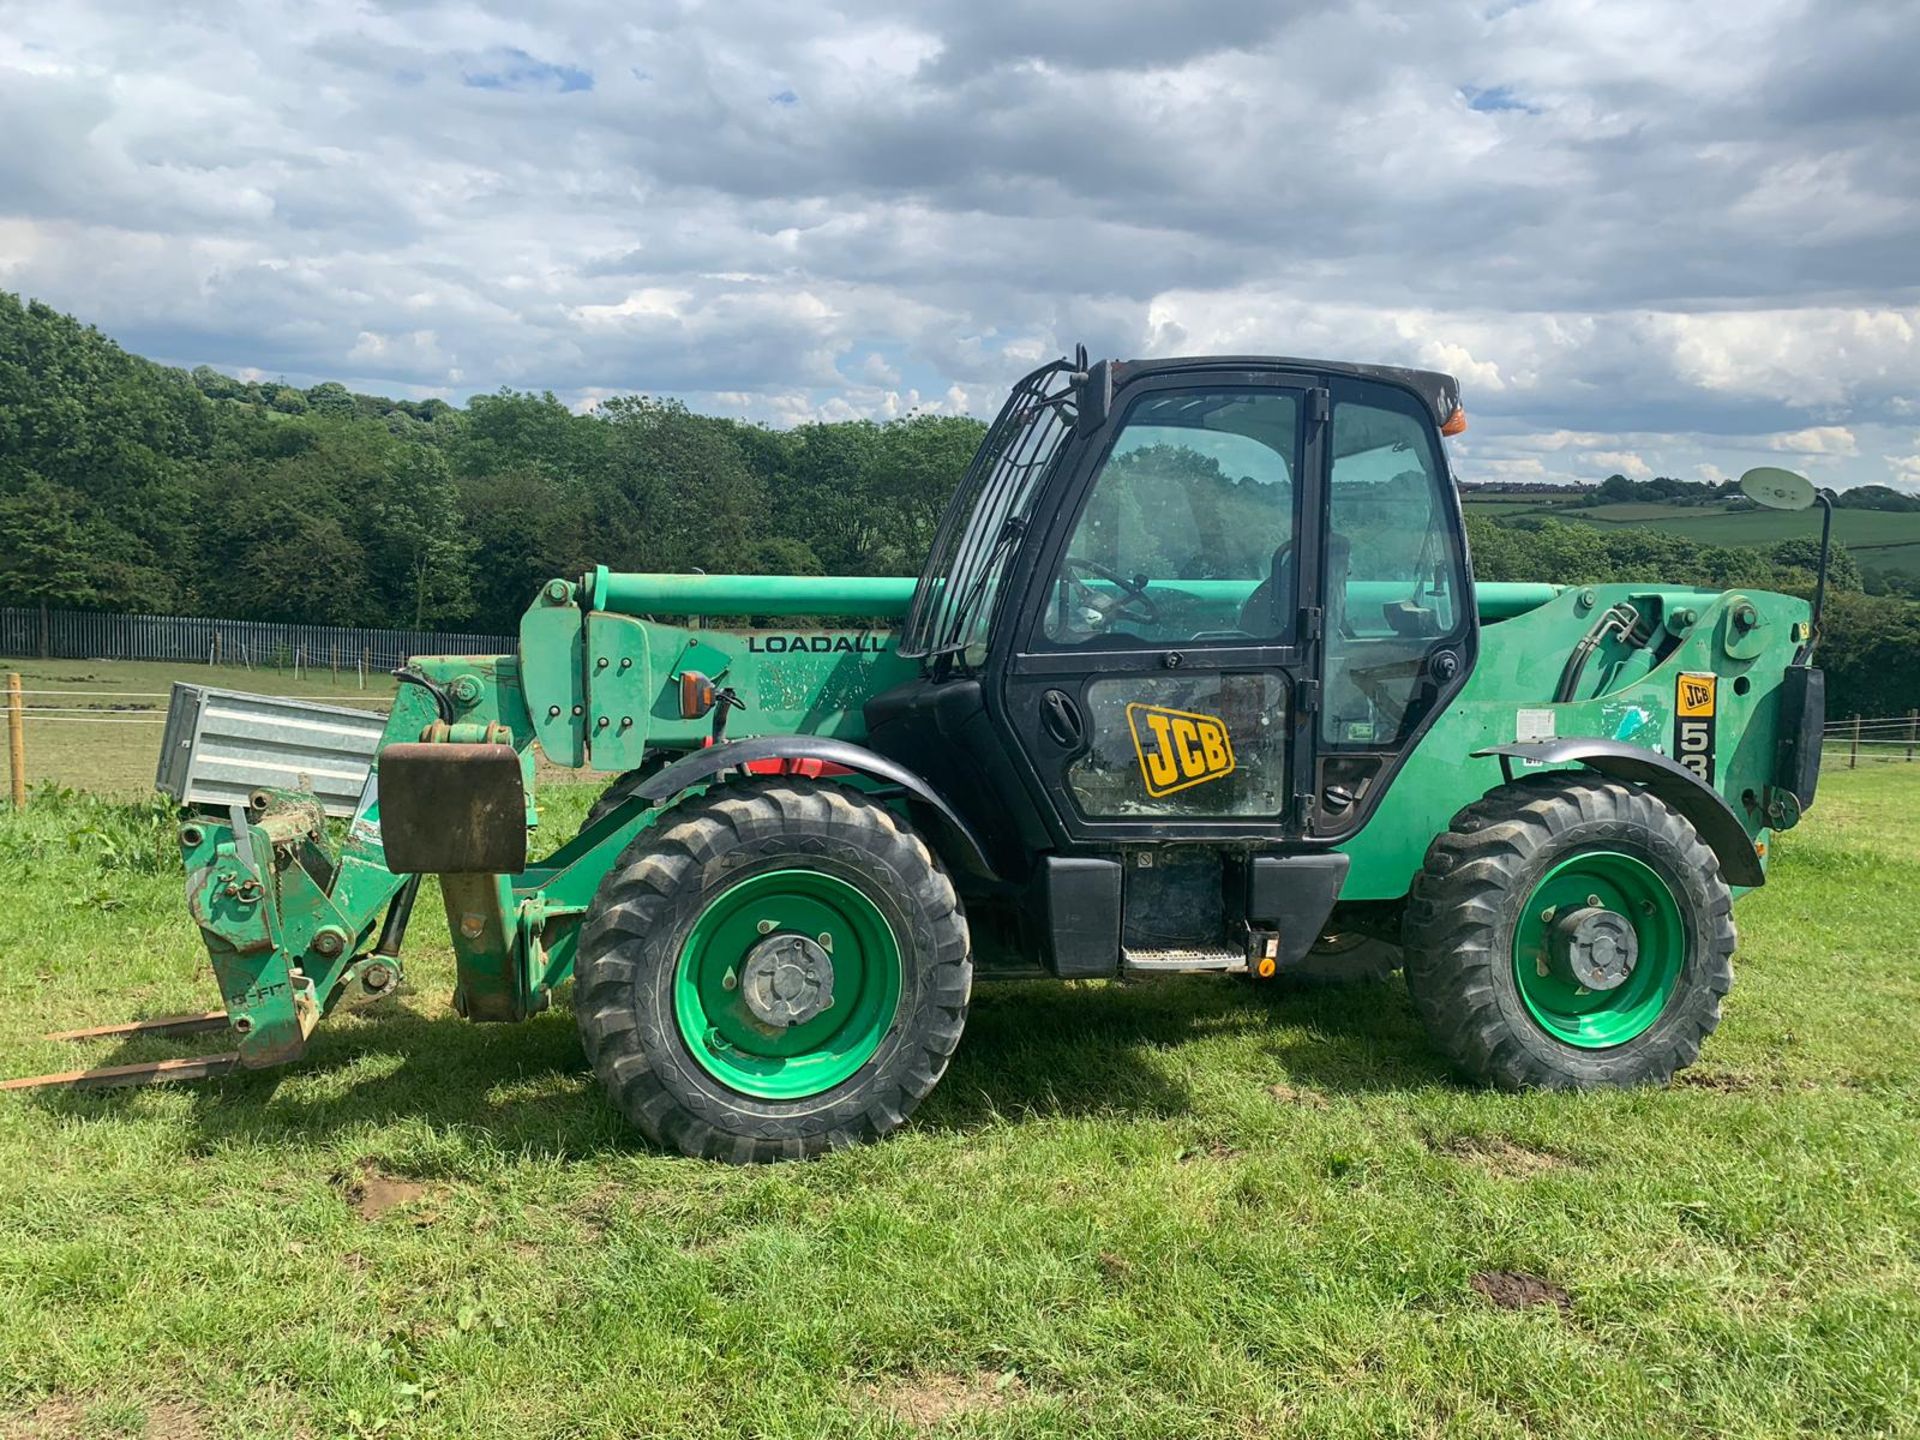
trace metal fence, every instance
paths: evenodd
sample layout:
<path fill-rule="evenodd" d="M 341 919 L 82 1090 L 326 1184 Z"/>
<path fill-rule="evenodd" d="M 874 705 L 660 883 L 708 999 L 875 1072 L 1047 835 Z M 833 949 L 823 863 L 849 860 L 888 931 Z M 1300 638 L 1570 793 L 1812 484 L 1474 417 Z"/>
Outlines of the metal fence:
<path fill-rule="evenodd" d="M 196 617 L 96 614 L 76 611 L 0 608 L 0 655 L 65 659 L 167 661 L 342 674 L 387 672 L 417 654 L 511 654 L 517 645 L 513 637 L 419 631 L 305 625 Z"/>
<path fill-rule="evenodd" d="M 1920 711 L 1909 711 L 1905 716 L 1871 717 L 1854 716 L 1827 722 L 1823 736 L 1823 764 L 1829 767 L 1841 764 L 1852 770 L 1863 763 L 1888 762 L 1912 763 L 1920 751 Z"/>

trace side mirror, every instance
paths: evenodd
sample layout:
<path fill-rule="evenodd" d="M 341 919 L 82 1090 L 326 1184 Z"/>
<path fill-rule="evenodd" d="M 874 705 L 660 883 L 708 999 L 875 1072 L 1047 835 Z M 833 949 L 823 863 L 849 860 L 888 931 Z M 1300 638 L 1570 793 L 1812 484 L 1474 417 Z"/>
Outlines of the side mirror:
<path fill-rule="evenodd" d="M 1082 433 L 1091 433 L 1105 424 L 1110 414 L 1113 388 L 1111 362 L 1103 360 L 1088 367 L 1078 386 L 1075 427 Z"/>
<path fill-rule="evenodd" d="M 1815 487 L 1807 478 L 1795 472 L 1776 467 L 1756 467 L 1745 472 L 1739 482 L 1740 491 L 1753 502 L 1766 508 L 1785 511 L 1805 510 L 1815 502 Z"/>
<path fill-rule="evenodd" d="M 1810 664 L 1813 651 L 1821 636 L 1830 558 L 1834 504 L 1831 490 L 1817 490 L 1810 480 L 1798 473 L 1775 467 L 1758 467 L 1744 472 L 1739 483 L 1742 493 L 1757 504 L 1772 509 L 1787 511 L 1804 510 L 1818 501 L 1823 513 L 1818 565 L 1808 638 L 1796 653 L 1792 663 L 1795 667 Z"/>

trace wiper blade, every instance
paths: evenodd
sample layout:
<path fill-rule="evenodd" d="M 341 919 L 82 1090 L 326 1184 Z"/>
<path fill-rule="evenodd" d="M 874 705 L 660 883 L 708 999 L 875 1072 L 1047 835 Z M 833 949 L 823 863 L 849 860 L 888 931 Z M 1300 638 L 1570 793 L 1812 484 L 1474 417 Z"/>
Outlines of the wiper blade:
<path fill-rule="evenodd" d="M 988 583 L 993 577 L 996 564 L 1004 552 L 1024 531 L 1025 523 L 1022 517 L 1010 516 L 1003 523 L 1001 532 L 979 566 L 978 573 L 967 593 L 955 608 L 947 639 L 927 652 L 929 659 L 964 650 L 968 642 L 964 637 Z"/>

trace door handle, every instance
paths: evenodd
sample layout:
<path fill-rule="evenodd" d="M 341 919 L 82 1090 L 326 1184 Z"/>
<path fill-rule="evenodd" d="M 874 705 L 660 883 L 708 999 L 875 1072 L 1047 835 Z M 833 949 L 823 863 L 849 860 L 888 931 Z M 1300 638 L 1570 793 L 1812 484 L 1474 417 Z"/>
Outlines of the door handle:
<path fill-rule="evenodd" d="M 1059 689 L 1050 689 L 1043 693 L 1041 701 L 1042 724 L 1048 735 L 1059 745 L 1071 749 L 1081 745 L 1085 737 L 1085 723 L 1078 706 L 1072 698 Z"/>

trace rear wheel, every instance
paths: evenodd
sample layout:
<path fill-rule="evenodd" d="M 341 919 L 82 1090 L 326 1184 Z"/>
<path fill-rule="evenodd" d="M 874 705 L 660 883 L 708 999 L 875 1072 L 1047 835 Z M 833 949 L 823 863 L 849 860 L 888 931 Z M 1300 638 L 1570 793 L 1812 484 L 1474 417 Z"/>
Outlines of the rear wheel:
<path fill-rule="evenodd" d="M 1696 1058 L 1702 1040 L 1717 1026 L 1735 944 L 1730 895 L 1717 861 L 1687 821 L 1648 791 L 1576 773 L 1553 773 L 1502 786 L 1469 808 L 1433 843 L 1410 898 L 1406 918 L 1406 976 L 1417 1009 L 1434 1044 L 1465 1074 L 1510 1088 L 1583 1088 L 1665 1082 Z"/>
<path fill-rule="evenodd" d="M 782 780 L 727 786 L 681 805 L 635 839 L 602 884 L 582 933 L 576 965 L 576 1013 L 587 1056 L 618 1108 L 651 1139 L 690 1155 L 744 1162 L 801 1157 L 886 1134 L 901 1124 L 942 1075 L 961 1033 L 972 983 L 967 928 L 951 883 L 923 843 L 883 806 L 844 786 Z"/>

